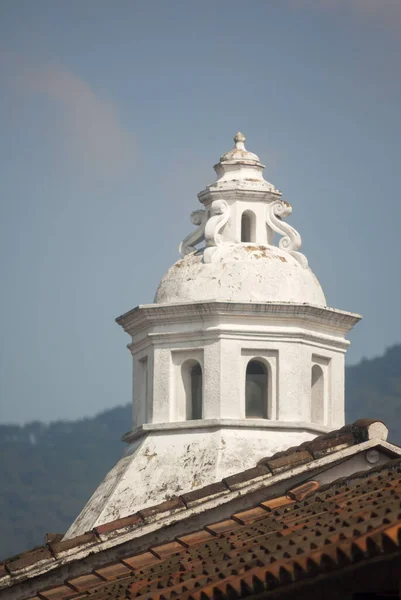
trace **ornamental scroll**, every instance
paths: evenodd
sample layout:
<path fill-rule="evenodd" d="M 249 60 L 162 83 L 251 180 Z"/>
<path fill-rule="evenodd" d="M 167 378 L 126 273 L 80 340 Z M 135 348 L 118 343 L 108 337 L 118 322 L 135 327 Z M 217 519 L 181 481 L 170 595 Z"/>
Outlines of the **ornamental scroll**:
<path fill-rule="evenodd" d="M 269 204 L 266 221 L 268 226 L 281 236 L 283 236 L 279 242 L 278 247 L 292 255 L 304 269 L 308 267 L 308 261 L 304 254 L 298 252 L 302 244 L 302 240 L 300 234 L 292 227 L 281 219 L 288 217 L 292 211 L 291 205 L 282 200 L 277 200 Z"/>
<path fill-rule="evenodd" d="M 223 198 L 212 202 L 210 209 L 210 215 L 208 219 L 208 211 L 202 209 L 192 212 L 190 217 L 193 224 L 198 226 L 196 230 L 189 234 L 181 243 L 179 247 L 179 251 L 182 256 L 189 254 L 196 251 L 196 245 L 205 240 L 206 242 L 203 259 L 205 263 L 210 263 L 217 248 L 222 242 L 220 232 L 229 219 L 229 208 L 227 203 Z"/>
<path fill-rule="evenodd" d="M 182 256 L 189 254 L 192 252 L 196 251 L 196 244 L 202 242 L 205 238 L 205 226 L 207 218 L 207 211 L 203 209 L 198 209 L 200 210 L 193 211 L 190 216 L 190 219 L 193 224 L 198 226 L 196 230 L 190 233 L 181 243 L 179 247 L 179 251 Z"/>
<path fill-rule="evenodd" d="M 205 234 L 206 246 L 203 259 L 205 264 L 212 262 L 212 258 L 217 248 L 222 242 L 222 237 L 219 233 L 229 220 L 229 207 L 226 201 L 222 199 L 218 200 L 214 200 L 211 205 L 210 212 L 210 217 L 207 221 L 205 227 Z"/>

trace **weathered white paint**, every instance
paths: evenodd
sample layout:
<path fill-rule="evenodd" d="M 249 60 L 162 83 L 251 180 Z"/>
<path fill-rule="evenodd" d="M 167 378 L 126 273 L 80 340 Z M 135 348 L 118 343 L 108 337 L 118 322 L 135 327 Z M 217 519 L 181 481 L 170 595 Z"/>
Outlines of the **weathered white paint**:
<path fill-rule="evenodd" d="M 110 472 L 67 534 L 69 538 L 96 526 L 133 513 L 139 509 L 154 505 L 175 495 L 179 495 L 221 480 L 225 477 L 255 466 L 258 460 L 266 456 L 266 447 L 273 453 L 301 443 L 306 440 L 314 438 L 317 432 L 293 429 L 273 430 L 265 428 L 259 428 L 254 424 L 253 428 L 219 427 L 214 426 L 201 428 L 182 429 L 177 428 L 166 431 L 153 431 L 130 444 L 125 455 Z"/>
<path fill-rule="evenodd" d="M 266 302 L 271 301 L 305 303 L 326 306 L 326 299 L 317 278 L 309 268 L 303 268 L 291 254 L 277 247 L 249 243 L 243 244 L 225 243 L 215 247 L 212 262 L 205 263 L 202 252 L 188 254 L 172 266 L 163 278 L 156 293 L 155 303 L 172 303 L 207 300 L 246 302 Z"/>
<path fill-rule="evenodd" d="M 344 354 L 348 344 L 344 334 L 359 320 L 358 316 L 326 308 L 289 304 L 223 303 L 211 302 L 206 303 L 171 305 L 145 305 L 121 317 L 119 321 L 132 337 L 131 349 L 134 367 L 134 414 L 145 415 L 143 392 L 143 374 L 141 366 L 137 376 L 135 370 L 145 355 L 149 356 L 148 388 L 153 390 L 153 395 L 146 400 L 150 402 L 148 423 L 166 423 L 182 420 L 176 415 L 184 413 L 177 408 L 184 402 L 184 385 L 181 375 L 181 365 L 191 359 L 201 363 L 203 374 L 203 419 L 227 418 L 245 419 L 245 375 L 247 363 L 253 358 L 260 358 L 268 367 L 270 377 L 269 396 L 272 420 L 312 423 L 311 412 L 312 389 L 311 378 L 313 364 L 320 363 L 326 372 L 323 425 L 334 429 L 344 423 Z M 134 419 L 134 428 L 143 424 L 142 419 Z"/>
<path fill-rule="evenodd" d="M 298 233 L 282 220 L 291 213 L 291 207 L 281 199 L 281 193 L 262 177 L 263 166 L 256 155 L 245 150 L 243 134 L 237 134 L 235 148 L 222 156 L 215 168 L 218 179 L 197 196 L 205 208 L 192 214 L 191 220 L 198 228 L 180 244 L 184 257 L 171 268 L 161 282 L 153 305 L 141 306 L 119 318 L 118 322 L 132 338 L 130 348 L 133 359 L 133 433 L 125 438 L 129 443 L 125 455 L 108 475 L 70 529 L 66 537 L 77 535 L 97 525 L 122 517 L 171 497 L 220 480 L 227 476 L 254 466 L 259 459 L 303 442 L 322 432 L 342 426 L 344 422 L 344 355 L 349 343 L 344 337 L 360 316 L 328 308 L 320 284 L 308 266 L 306 257 L 300 253 L 301 239 Z M 247 364 L 252 359 L 261 360 L 268 371 L 268 393 L 269 419 L 245 419 L 245 380 Z M 201 366 L 203 377 L 202 420 L 187 421 L 190 384 L 185 366 L 196 362 Z M 324 373 L 322 407 L 312 411 L 312 366 L 319 365 Z M 250 217 L 249 233 L 254 242 L 241 241 L 241 220 L 245 210 Z M 207 247 L 196 252 L 196 245 L 204 239 Z M 278 247 L 273 245 L 274 234 L 282 235 Z"/>

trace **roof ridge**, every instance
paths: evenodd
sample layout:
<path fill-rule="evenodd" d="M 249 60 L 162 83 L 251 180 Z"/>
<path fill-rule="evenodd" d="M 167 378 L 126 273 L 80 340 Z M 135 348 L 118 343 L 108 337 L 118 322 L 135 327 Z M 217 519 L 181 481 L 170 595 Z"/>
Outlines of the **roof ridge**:
<path fill-rule="evenodd" d="M 328 560 L 334 570 L 375 556 L 399 550 L 401 545 L 401 518 L 390 522 L 381 515 L 378 521 L 371 520 L 372 525 L 345 537 L 333 527 L 333 515 L 338 513 L 326 510 L 332 533 L 325 532 L 320 514 L 313 511 L 314 497 L 329 485 L 319 489 L 318 482 L 309 481 L 287 491 L 285 495 L 261 502 L 255 508 L 232 514 L 230 519 L 205 526 L 202 530 L 179 536 L 171 541 L 150 546 L 146 551 L 121 556 L 112 563 L 92 569 L 89 574 L 76 577 L 69 576 L 62 583 L 36 592 L 42 600 L 65 600 L 94 594 L 96 599 L 101 599 L 98 595 L 110 591 L 110 586 L 134 585 L 138 593 L 151 580 L 154 586 L 156 581 L 151 573 L 159 573 L 156 577 L 160 582 L 160 598 L 171 598 L 169 591 L 180 592 L 180 598 L 192 597 L 193 590 L 186 588 L 186 580 L 168 583 L 168 594 L 163 584 L 166 574 L 158 567 L 154 570 L 152 565 L 170 564 L 180 562 L 186 564 L 185 551 L 194 552 L 193 547 L 216 540 L 221 549 L 228 538 L 235 546 L 239 534 L 241 547 L 244 539 L 240 532 L 243 527 L 251 527 L 249 534 L 253 544 L 270 535 L 271 539 L 279 537 L 279 545 L 284 546 L 274 562 L 259 565 L 253 564 L 245 572 L 235 573 L 230 572 L 220 580 L 200 583 L 197 592 L 205 592 L 205 598 L 215 597 L 208 594 L 209 586 L 226 594 L 227 585 L 239 586 L 254 581 L 254 575 L 260 581 L 273 583 L 274 587 L 285 584 L 282 568 L 291 575 L 287 582 L 296 581 L 311 573 L 308 566 L 313 563 L 318 571 L 326 569 Z M 299 526 L 305 518 L 316 521 L 324 541 L 320 546 L 315 543 L 316 535 L 310 538 L 311 543 L 302 548 L 302 552 L 286 554 L 290 541 L 295 548 L 299 546 L 299 539 L 304 538 L 305 528 Z M 334 481 L 332 487 L 351 478 L 356 480 L 369 477 L 374 481 L 376 473 L 385 470 L 385 465 Z M 349 528 L 347 521 L 358 516 L 358 506 L 343 510 L 339 518 Z M 400 471 L 401 458 L 386 462 L 387 469 Z M 267 517 L 281 526 L 280 530 L 261 525 Z M 369 517 L 372 509 L 367 505 L 364 515 Z M 394 501 L 397 515 L 399 501 L 396 497 Z M 335 499 L 335 511 L 339 509 L 339 502 Z M 399 495 L 401 476 L 397 482 Z M 288 530 L 294 531 L 290 540 Z M 386 503 L 393 493 L 388 492 Z M 133 583 L 126 583 L 134 575 Z M 328 498 L 321 503 L 328 502 L 333 506 Z M 376 506 L 374 513 L 381 512 Z M 364 494 L 359 494 L 359 503 Z"/>
<path fill-rule="evenodd" d="M 372 439 L 386 440 L 388 430 L 382 421 L 362 419 L 309 441 L 263 459 L 256 466 L 226 478 L 219 482 L 214 483 L 170 499 L 110 522 L 96 526 L 90 531 L 70 539 L 50 541 L 43 545 L 6 559 L 0 565 L 0 587 L 2 577 L 16 577 L 26 570 L 31 570 L 36 566 L 49 561 L 53 564 L 62 558 L 63 562 L 71 558 L 71 553 L 86 548 L 95 548 L 98 544 L 118 535 L 118 530 L 135 529 L 200 505 L 256 484 L 261 484 L 284 474 L 298 468 L 330 455 L 334 455 L 342 450 L 361 444 Z M 362 473 L 364 477 L 374 469 Z M 396 459 L 396 464 L 401 463 L 401 459 Z M 353 478 L 359 476 L 354 473 Z"/>

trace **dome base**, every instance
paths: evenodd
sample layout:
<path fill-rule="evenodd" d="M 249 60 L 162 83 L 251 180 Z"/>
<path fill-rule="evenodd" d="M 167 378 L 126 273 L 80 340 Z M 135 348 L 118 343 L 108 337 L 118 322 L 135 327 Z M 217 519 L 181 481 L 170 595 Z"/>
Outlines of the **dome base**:
<path fill-rule="evenodd" d="M 206 264 L 203 259 L 203 251 L 191 253 L 175 263 L 162 279 L 155 296 L 155 303 L 164 304 L 193 301 L 203 301 L 208 300 L 246 302 L 284 302 L 307 303 L 326 307 L 326 300 L 320 284 L 310 268 L 305 268 L 289 253 L 274 246 L 244 243 L 242 244 L 223 244 L 216 248 L 212 262 Z"/>
<path fill-rule="evenodd" d="M 255 466 L 259 460 L 313 438 L 327 428 L 300 423 L 275 423 L 259 420 L 211 420 L 207 421 L 149 425 L 141 427 L 142 437 L 131 442 L 127 448 L 125 454 L 105 478 L 65 536 L 68 539 L 90 530 L 94 527 L 129 515 L 137 511 L 162 502 L 176 496 L 220 481 L 224 478 Z"/>

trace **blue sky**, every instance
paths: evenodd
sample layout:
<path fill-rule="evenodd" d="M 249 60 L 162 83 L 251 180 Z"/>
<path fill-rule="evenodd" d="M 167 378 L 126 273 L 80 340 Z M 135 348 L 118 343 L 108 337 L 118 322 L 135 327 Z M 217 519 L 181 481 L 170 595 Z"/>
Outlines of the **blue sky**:
<path fill-rule="evenodd" d="M 0 236 L 0 422 L 78 418 L 131 400 L 129 341 L 113 318 L 141 303 L 151 302 L 161 276 L 178 257 L 177 244 L 190 230 L 189 213 L 197 207 L 196 194 L 215 178 L 212 166 L 233 144 L 232 139 L 238 128 L 246 134 L 248 149 L 257 153 L 266 166 L 265 175 L 294 207 L 291 222 L 303 235 L 303 248 L 325 291 L 330 306 L 361 313 L 365 317 L 352 334 L 348 362 L 382 353 L 386 347 L 401 340 L 400 226 L 401 102 L 401 2 L 397 0 L 228 0 L 196 2 L 191 0 L 85 0 L 3 0 L 0 7 Z"/>

